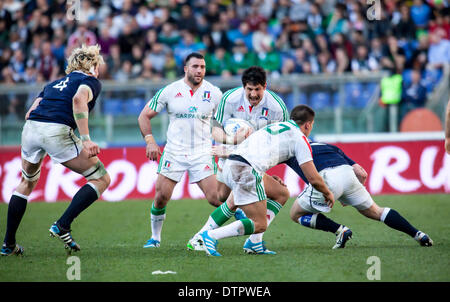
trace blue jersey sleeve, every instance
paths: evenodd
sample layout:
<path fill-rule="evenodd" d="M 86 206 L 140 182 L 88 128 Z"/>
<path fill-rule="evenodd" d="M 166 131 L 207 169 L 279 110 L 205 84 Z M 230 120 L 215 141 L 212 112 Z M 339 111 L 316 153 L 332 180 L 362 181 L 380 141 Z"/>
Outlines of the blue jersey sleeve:
<path fill-rule="evenodd" d="M 101 89 L 101 82 L 97 79 L 94 77 L 86 77 L 85 80 L 84 78 L 80 84 L 84 84 L 89 86 L 91 88 L 93 95 L 93 100 L 95 101 L 100 93 Z"/>

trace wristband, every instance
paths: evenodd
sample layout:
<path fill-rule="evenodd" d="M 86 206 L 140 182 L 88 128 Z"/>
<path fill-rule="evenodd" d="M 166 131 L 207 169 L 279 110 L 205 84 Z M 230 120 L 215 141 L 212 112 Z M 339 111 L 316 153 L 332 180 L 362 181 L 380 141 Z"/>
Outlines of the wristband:
<path fill-rule="evenodd" d="M 81 135 L 80 137 L 83 142 L 86 141 L 90 141 L 91 140 L 89 134 L 85 135 Z"/>

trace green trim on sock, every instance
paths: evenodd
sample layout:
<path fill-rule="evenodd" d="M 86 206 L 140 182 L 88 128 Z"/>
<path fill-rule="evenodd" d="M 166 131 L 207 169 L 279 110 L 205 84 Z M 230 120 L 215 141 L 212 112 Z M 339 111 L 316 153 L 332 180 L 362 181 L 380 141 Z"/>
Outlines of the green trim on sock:
<path fill-rule="evenodd" d="M 276 215 L 278 214 L 282 207 L 282 205 L 277 202 L 270 199 L 267 199 L 267 209 L 272 211 Z"/>
<path fill-rule="evenodd" d="M 249 235 L 254 233 L 255 228 L 254 226 L 254 222 L 250 219 L 246 218 L 239 221 L 243 222 L 242 223 L 244 227 L 244 235 Z"/>
<path fill-rule="evenodd" d="M 225 222 L 229 220 L 230 217 L 234 215 L 234 211 L 233 213 L 228 207 L 226 203 L 223 203 L 220 207 L 216 208 L 211 215 L 211 217 L 218 226 L 222 226 Z"/>
<path fill-rule="evenodd" d="M 156 215 L 161 215 L 165 214 L 166 208 L 167 207 L 164 207 L 160 209 L 161 208 L 156 208 L 153 202 L 151 210 L 151 214 Z"/>

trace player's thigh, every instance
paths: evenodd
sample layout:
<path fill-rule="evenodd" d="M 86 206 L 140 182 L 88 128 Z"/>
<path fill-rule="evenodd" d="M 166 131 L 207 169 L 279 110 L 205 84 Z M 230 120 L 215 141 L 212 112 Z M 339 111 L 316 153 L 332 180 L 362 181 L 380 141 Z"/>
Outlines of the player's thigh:
<path fill-rule="evenodd" d="M 290 210 L 290 217 L 293 221 L 298 222 L 298 219 L 303 216 L 306 215 L 313 213 L 303 208 L 297 199 L 292 205 L 292 206 Z M 315 211 L 315 212 L 319 212 L 317 211 Z M 313 210 L 314 212 L 314 208 Z"/>
<path fill-rule="evenodd" d="M 224 202 L 227 200 L 231 193 L 231 190 L 225 183 L 217 181 L 217 188 L 219 201 Z"/>
<path fill-rule="evenodd" d="M 271 176 L 267 174 L 266 173 L 263 177 L 264 187 L 267 197 L 268 198 L 272 200 L 276 201 L 282 205 L 284 205 L 288 199 L 289 197 L 289 191 L 286 186 L 284 186 L 277 181 Z"/>
<path fill-rule="evenodd" d="M 69 169 L 77 173 L 82 174 L 89 169 L 95 165 L 96 165 L 99 160 L 97 156 L 91 157 L 89 157 L 88 152 L 84 149 L 82 149 L 78 156 L 74 158 L 62 163 L 62 165 L 63 165 Z"/>

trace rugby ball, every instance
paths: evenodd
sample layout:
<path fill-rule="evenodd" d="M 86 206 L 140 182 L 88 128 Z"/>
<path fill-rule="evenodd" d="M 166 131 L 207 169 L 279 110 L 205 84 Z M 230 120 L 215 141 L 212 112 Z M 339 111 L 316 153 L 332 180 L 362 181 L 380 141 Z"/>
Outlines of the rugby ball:
<path fill-rule="evenodd" d="M 254 128 L 251 123 L 245 120 L 236 118 L 231 118 L 227 120 L 226 120 L 224 124 L 223 125 L 224 130 L 227 135 L 234 136 L 239 129 L 242 128 L 248 129 L 251 128 L 254 130 Z"/>

